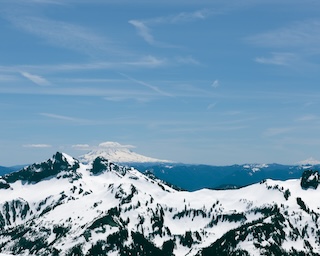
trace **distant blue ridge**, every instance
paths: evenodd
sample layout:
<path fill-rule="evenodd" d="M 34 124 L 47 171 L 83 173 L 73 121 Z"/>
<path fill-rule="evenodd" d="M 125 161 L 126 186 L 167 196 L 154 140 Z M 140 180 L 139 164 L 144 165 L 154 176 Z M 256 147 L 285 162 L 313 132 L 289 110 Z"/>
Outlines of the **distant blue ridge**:
<path fill-rule="evenodd" d="M 282 180 L 295 179 L 299 179 L 306 168 L 302 166 L 294 165 L 269 164 L 265 167 L 261 168 L 257 171 L 253 171 L 252 168 L 245 167 L 246 165 L 219 166 L 183 164 L 157 164 L 153 165 L 149 164 L 132 164 L 135 168 L 142 172 L 149 171 L 153 173 L 158 178 L 175 185 L 183 189 L 190 191 L 194 191 L 205 188 L 213 189 L 236 188 L 241 187 L 260 182 L 265 179 Z M 320 165 L 312 166 L 312 169 L 319 169 Z"/>

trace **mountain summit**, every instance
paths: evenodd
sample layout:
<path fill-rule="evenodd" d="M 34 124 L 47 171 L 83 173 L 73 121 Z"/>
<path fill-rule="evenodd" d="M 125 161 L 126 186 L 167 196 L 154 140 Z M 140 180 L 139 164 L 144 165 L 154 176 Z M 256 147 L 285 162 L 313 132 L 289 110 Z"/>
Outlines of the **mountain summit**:
<path fill-rule="evenodd" d="M 122 163 L 149 163 L 154 162 L 152 163 L 170 162 L 170 161 L 158 159 L 141 155 L 132 151 L 131 148 L 135 148 L 130 145 L 123 145 L 117 142 L 106 142 L 99 144 L 99 147 L 95 148 L 89 152 L 79 157 L 80 162 L 91 162 L 98 157 L 102 157 L 111 161 L 111 162 Z"/>

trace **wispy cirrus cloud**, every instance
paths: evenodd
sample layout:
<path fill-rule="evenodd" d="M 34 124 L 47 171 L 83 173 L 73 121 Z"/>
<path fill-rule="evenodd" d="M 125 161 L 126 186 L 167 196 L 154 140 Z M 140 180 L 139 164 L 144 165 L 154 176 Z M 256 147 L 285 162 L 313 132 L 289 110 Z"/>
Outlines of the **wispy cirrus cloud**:
<path fill-rule="evenodd" d="M 277 128 L 268 128 L 264 133 L 265 136 L 270 137 L 279 135 L 286 134 L 290 132 L 295 129 L 292 127 L 281 127 Z"/>
<path fill-rule="evenodd" d="M 181 64 L 187 64 L 196 65 L 200 65 L 201 63 L 197 60 L 191 56 L 189 56 L 183 57 L 179 56 L 175 58 L 176 61 Z"/>
<path fill-rule="evenodd" d="M 65 63 L 49 65 L 27 65 L 5 66 L 0 66 L 0 71 L 5 75 L 0 75 L 0 80 L 9 78 L 9 76 L 5 74 L 14 73 L 19 73 L 27 78 L 31 78 L 37 76 L 32 74 L 38 72 L 44 73 L 69 72 L 74 72 L 86 70 L 88 71 L 95 70 L 103 70 L 107 69 L 111 70 L 114 69 L 143 68 L 154 68 L 161 67 L 169 65 L 171 61 L 164 58 L 159 58 L 155 56 L 151 55 L 142 56 L 128 60 L 102 61 L 91 62 L 83 63 Z M 34 79 L 38 81 L 42 79 L 40 79 Z M 20 70 L 27 70 L 23 72 Z"/>
<path fill-rule="evenodd" d="M 121 63 L 125 66 L 129 66 L 144 67 L 149 67 L 151 68 L 163 66 L 167 64 L 167 60 L 165 59 L 161 59 L 151 55 L 147 55 L 149 56 L 144 56 L 141 58 L 137 60 L 129 61 Z"/>
<path fill-rule="evenodd" d="M 315 115 L 311 114 L 308 114 L 304 115 L 296 119 L 296 121 L 307 122 L 318 120 L 319 120 L 319 117 Z"/>
<path fill-rule="evenodd" d="M 103 142 L 98 145 L 99 148 L 136 148 L 135 146 L 131 145 L 127 145 L 121 144 L 117 142 L 105 141 L 107 142 Z"/>
<path fill-rule="evenodd" d="M 90 120 L 81 119 L 73 117 L 63 115 L 59 115 L 51 113 L 39 113 L 39 115 L 50 118 L 64 121 L 68 121 L 78 123 L 88 123 L 89 121 Z"/>
<path fill-rule="evenodd" d="M 150 29 L 143 21 L 135 20 L 130 20 L 129 23 L 134 26 L 137 30 L 139 35 L 148 43 L 152 45 L 156 43 L 152 34 L 151 33 Z"/>
<path fill-rule="evenodd" d="M 217 103 L 212 103 L 207 106 L 207 110 L 210 110 L 216 107 Z"/>
<path fill-rule="evenodd" d="M 47 18 L 31 16 L 9 14 L 11 15 L 6 15 L 7 20 L 11 22 L 16 28 L 39 37 L 43 39 L 50 44 L 69 49 L 90 55 L 95 55 L 103 53 L 122 55 L 124 51 L 119 49 L 108 39 L 93 32 L 92 30 L 85 27 L 66 22 L 52 20 Z"/>
<path fill-rule="evenodd" d="M 292 53 L 273 53 L 272 52 L 271 57 L 259 57 L 255 58 L 255 61 L 258 63 L 265 64 L 269 64 L 276 65 L 285 66 L 289 65 L 298 60 L 298 58 L 296 54 Z"/>
<path fill-rule="evenodd" d="M 315 47 L 320 50 L 319 42 L 320 44 L 320 36 L 318 32 L 320 29 L 320 20 L 305 20 L 307 21 L 297 22 L 290 26 L 277 29 L 255 35 L 247 38 L 246 40 L 251 43 L 258 46 L 267 47 L 285 48 L 290 47 L 301 47 L 305 49 L 305 51 L 307 47 Z"/>
<path fill-rule="evenodd" d="M 49 144 L 25 144 L 27 145 L 23 145 L 23 147 L 28 148 L 49 148 L 53 146 Z"/>
<path fill-rule="evenodd" d="M 32 3 L 45 4 L 50 4 L 61 5 L 65 4 L 64 1 L 54 0 L 28 0 Z"/>
<path fill-rule="evenodd" d="M 44 88 L 30 88 L 23 85 L 7 86 L 8 85 L 0 86 L 0 93 L 12 94 L 29 95 L 39 95 L 72 96 L 98 97 L 107 100 L 112 101 L 116 101 L 133 100 L 139 102 L 146 102 L 158 97 L 163 94 L 156 93 L 152 90 L 145 90 L 144 87 L 138 88 L 128 88 L 128 79 L 124 79 L 117 81 L 108 81 L 106 80 L 102 83 L 110 86 L 100 86 L 101 82 L 100 80 L 98 86 L 94 79 L 83 82 L 89 85 L 79 86 L 79 80 L 75 79 L 73 82 L 72 79 L 67 79 L 66 82 L 69 85 L 63 86 L 52 86 Z M 72 121 L 85 124 L 90 122 L 90 120 L 84 120 L 76 118 L 48 113 L 42 113 L 42 116 L 46 116 L 52 118 L 68 121 Z M 119 88 L 118 84 L 123 86 L 123 88 Z M 77 82 L 77 86 L 72 85 Z"/>
<path fill-rule="evenodd" d="M 77 144 L 70 146 L 74 149 L 79 150 L 90 150 L 91 149 L 90 145 L 86 144 Z"/>
<path fill-rule="evenodd" d="M 21 75 L 34 83 L 41 86 L 46 86 L 50 85 L 49 81 L 48 81 L 44 78 L 40 76 L 28 73 L 29 72 L 21 72 Z"/>
<path fill-rule="evenodd" d="M 219 80 L 214 80 L 212 84 L 210 85 L 214 88 L 218 88 L 220 85 L 220 84 Z"/>
<path fill-rule="evenodd" d="M 211 9 L 201 9 L 191 12 L 182 12 L 172 15 L 165 16 L 148 19 L 144 21 L 147 24 L 153 25 L 162 24 L 171 24 L 182 23 L 191 22 L 197 20 L 203 20 L 214 14 L 217 14 L 221 12 Z"/>
<path fill-rule="evenodd" d="M 105 141 L 107 142 L 103 142 L 97 145 L 81 144 L 77 144 L 70 146 L 74 149 L 79 150 L 86 150 L 84 151 L 91 150 L 108 149 L 129 149 L 136 148 L 136 147 L 132 145 L 128 145 L 117 143 L 119 142 Z"/>
<path fill-rule="evenodd" d="M 254 61 L 261 64 L 268 64 L 282 66 L 293 66 L 295 65 L 311 67 L 313 61 L 311 57 L 320 53 L 320 35 L 318 32 L 320 29 L 320 20 L 314 19 L 312 20 L 307 20 L 294 23 L 288 26 L 265 32 L 248 37 L 244 40 L 251 44 L 259 47 L 272 49 L 273 51 L 269 57 L 256 57 Z M 280 52 L 283 48 L 286 52 Z"/>
<path fill-rule="evenodd" d="M 156 86 L 150 84 L 140 80 L 135 79 L 125 74 L 121 73 L 119 73 L 121 76 L 125 77 L 129 80 L 136 83 L 144 86 L 148 88 L 161 95 L 169 97 L 173 97 L 173 95 L 164 91 L 160 89 Z"/>
<path fill-rule="evenodd" d="M 142 20 L 137 20 L 133 19 L 128 21 L 128 23 L 134 26 L 140 36 L 149 44 L 153 46 L 164 47 L 177 47 L 157 40 L 153 36 L 151 27 L 162 24 L 174 24 L 187 22 L 191 22 L 195 20 L 203 20 L 214 13 L 216 13 L 212 10 L 206 9 L 198 10 L 192 12 L 183 12 L 173 15 L 158 17 L 150 19 Z"/>
<path fill-rule="evenodd" d="M 134 101 L 142 103 L 150 102 L 153 97 L 152 95 L 135 95 L 134 97 L 129 95 L 120 95 L 116 96 L 110 95 L 112 96 L 107 96 L 102 99 L 112 102 L 130 101 L 134 100 Z"/>

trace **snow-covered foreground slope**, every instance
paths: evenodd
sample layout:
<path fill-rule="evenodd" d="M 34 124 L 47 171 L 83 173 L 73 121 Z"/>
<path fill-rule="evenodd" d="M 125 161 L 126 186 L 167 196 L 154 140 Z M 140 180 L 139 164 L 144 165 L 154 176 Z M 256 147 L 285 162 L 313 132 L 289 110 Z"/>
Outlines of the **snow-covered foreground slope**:
<path fill-rule="evenodd" d="M 35 164 L 18 172 L 4 176 L 0 181 L 0 252 L 7 254 L 30 255 L 299 255 L 299 251 L 305 253 L 300 255 L 318 255 L 320 238 L 319 225 L 320 208 L 319 193 L 317 189 L 319 175 L 315 173 L 307 173 L 303 180 L 304 188 L 301 188 L 300 180 L 276 181 L 270 180 L 240 189 L 216 191 L 206 189 L 193 192 L 176 191 L 158 180 L 144 175 L 136 170 L 118 166 L 102 158 L 95 159 L 92 163 L 85 165 L 65 154 L 57 153 L 52 159 L 40 164 Z"/>

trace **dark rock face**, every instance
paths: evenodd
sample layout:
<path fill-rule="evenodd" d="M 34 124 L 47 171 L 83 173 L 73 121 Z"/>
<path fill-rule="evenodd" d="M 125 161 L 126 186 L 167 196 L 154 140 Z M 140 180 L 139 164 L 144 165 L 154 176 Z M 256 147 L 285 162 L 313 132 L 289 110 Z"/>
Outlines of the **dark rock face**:
<path fill-rule="evenodd" d="M 1 179 L 0 182 L 0 189 L 6 189 L 10 188 L 10 186 L 5 180 Z"/>
<path fill-rule="evenodd" d="M 109 165 L 109 164 L 108 160 L 101 157 L 97 157 L 93 162 L 92 167 L 92 169 L 90 170 L 92 174 L 96 174 L 95 175 L 100 173 L 108 169 Z"/>
<path fill-rule="evenodd" d="M 301 179 L 301 183 L 300 183 L 302 188 L 305 189 L 314 188 L 312 189 L 317 189 L 319 182 L 319 173 L 320 172 L 311 170 L 307 170 L 303 172 Z"/>
<path fill-rule="evenodd" d="M 98 175 L 106 171 L 114 171 L 123 176 L 127 173 L 127 167 L 123 166 L 118 166 L 120 165 L 115 164 L 104 158 L 99 156 L 94 160 L 92 164 L 92 168 L 89 171 L 94 175 Z"/>

